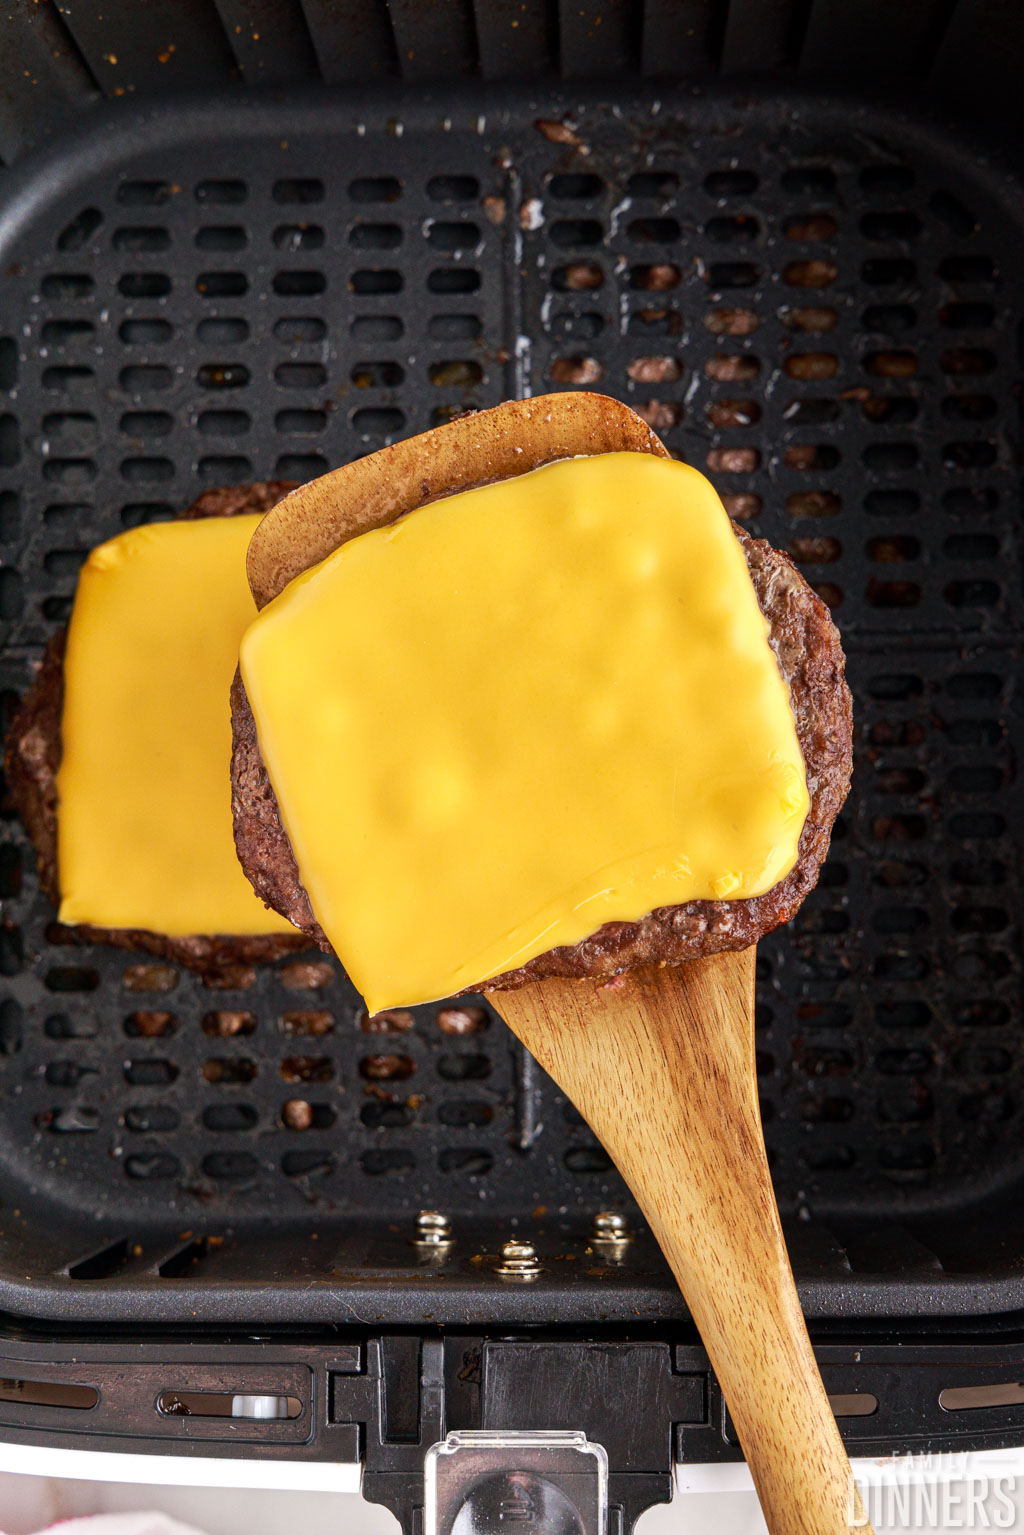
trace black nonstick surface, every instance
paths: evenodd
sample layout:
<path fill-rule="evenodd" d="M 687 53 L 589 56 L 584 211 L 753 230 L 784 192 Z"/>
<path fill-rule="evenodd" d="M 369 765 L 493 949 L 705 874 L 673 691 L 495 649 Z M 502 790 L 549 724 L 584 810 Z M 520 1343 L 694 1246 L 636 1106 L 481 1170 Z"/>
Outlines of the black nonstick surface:
<path fill-rule="evenodd" d="M 820 885 L 790 928 L 760 945 L 757 1032 L 765 1132 L 804 1301 L 812 1315 L 1006 1309 L 1020 1304 L 1023 1069 L 1019 919 L 1021 582 L 1018 561 L 1022 190 L 1003 173 L 932 126 L 861 106 L 801 97 L 701 98 L 651 90 L 608 103 L 515 93 L 220 99 L 103 116 L 8 176 L 0 216 L 0 684 L 8 716 L 55 628 L 67 618 L 81 558 L 99 540 L 182 507 L 206 487 L 272 477 L 306 478 L 468 409 L 562 386 L 599 388 L 641 409 L 676 454 L 710 473 L 735 518 L 793 555 L 841 624 L 857 709 L 857 772 Z M 616 1268 L 586 1256 L 592 1213 L 630 1202 L 588 1130 L 485 1005 L 472 1032 L 445 1032 L 431 1006 L 369 1032 L 357 996 L 318 953 L 211 985 L 148 957 L 60 944 L 26 839 L 7 807 L 0 853 L 0 1094 L 0 1307 L 37 1316 L 207 1319 L 590 1319 L 678 1315 L 681 1303 L 651 1243 L 641 1237 Z M 546 1271 L 529 1291 L 499 1285 L 488 1256 L 514 1230 L 535 1237 Z M 425 1272 L 408 1240 L 421 1208 L 447 1212 L 458 1239 L 447 1266 Z"/>

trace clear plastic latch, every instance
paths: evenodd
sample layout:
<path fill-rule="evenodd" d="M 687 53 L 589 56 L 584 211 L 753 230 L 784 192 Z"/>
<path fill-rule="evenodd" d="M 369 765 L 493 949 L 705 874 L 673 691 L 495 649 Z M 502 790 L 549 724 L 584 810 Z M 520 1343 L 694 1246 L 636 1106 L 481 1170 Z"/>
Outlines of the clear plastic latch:
<path fill-rule="evenodd" d="M 424 1535 L 607 1535 L 608 1461 L 602 1445 L 588 1441 L 583 1431 L 519 1431 L 469 1430 L 454 1432 L 428 1450 L 425 1461 L 425 1504 Z"/>

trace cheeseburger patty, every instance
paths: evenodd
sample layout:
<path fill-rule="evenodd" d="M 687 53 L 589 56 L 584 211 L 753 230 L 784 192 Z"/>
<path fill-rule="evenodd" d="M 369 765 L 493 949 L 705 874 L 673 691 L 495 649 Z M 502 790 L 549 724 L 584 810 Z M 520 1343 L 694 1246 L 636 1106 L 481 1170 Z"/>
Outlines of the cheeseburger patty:
<path fill-rule="evenodd" d="M 62 755 L 61 726 L 64 698 L 64 657 L 68 629 L 58 631 L 46 646 L 39 672 L 11 722 L 5 744 L 4 765 L 12 799 L 35 848 L 40 887 L 55 906 L 60 900 L 57 852 L 58 827 L 56 778 Z M 248 936 L 222 935 L 169 936 L 145 930 L 59 924 L 58 942 L 102 942 L 120 948 L 146 951 L 208 974 L 229 964 L 269 961 L 310 945 L 303 933 Z M 292 481 L 272 481 L 208 491 L 179 515 L 182 521 L 266 512 L 295 487 Z"/>
<path fill-rule="evenodd" d="M 848 793 L 852 764 L 852 705 L 839 636 L 827 609 L 786 555 L 731 524 L 743 551 L 761 610 L 770 626 L 770 644 L 787 685 L 806 772 L 810 809 L 799 842 L 797 861 L 790 873 L 762 896 L 724 901 L 699 900 L 656 909 L 638 922 L 609 922 L 581 942 L 543 952 L 520 968 L 500 974 L 467 990 L 482 991 L 513 989 L 549 976 L 609 978 L 640 965 L 660 961 L 676 964 L 721 951 L 744 949 L 789 919 L 815 884 L 828 849 L 832 825 Z M 236 847 L 242 866 L 258 895 L 327 952 L 334 952 L 312 911 L 260 751 L 254 717 L 237 671 L 231 694 L 233 736 L 232 795 Z"/>

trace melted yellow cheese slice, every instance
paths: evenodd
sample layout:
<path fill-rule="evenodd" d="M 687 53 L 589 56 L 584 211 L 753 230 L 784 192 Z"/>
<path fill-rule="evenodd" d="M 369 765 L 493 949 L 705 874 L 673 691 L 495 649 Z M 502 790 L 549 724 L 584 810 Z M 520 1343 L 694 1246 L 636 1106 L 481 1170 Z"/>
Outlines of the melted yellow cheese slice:
<path fill-rule="evenodd" d="M 68 635 L 62 727 L 63 755 L 58 777 L 58 856 L 62 922 L 144 929 L 171 936 L 199 934 L 249 935 L 294 932 L 293 926 L 258 900 L 236 860 L 232 829 L 230 771 L 231 740 L 229 692 L 241 636 L 256 612 L 245 575 L 245 550 L 260 517 L 256 515 L 157 524 L 132 530 L 94 549 L 82 568 Z"/>
<path fill-rule="evenodd" d="M 242 641 L 241 664 L 264 758 L 313 909 L 371 1010 L 434 999 L 523 963 L 553 946 L 575 943 L 611 920 L 636 920 L 655 908 L 699 898 L 747 897 L 765 892 L 792 868 L 809 802 L 795 724 L 742 553 L 713 487 L 693 468 L 648 454 L 624 453 L 564 461 L 511 480 L 453 496 L 352 540 L 289 585 L 258 617 Z"/>

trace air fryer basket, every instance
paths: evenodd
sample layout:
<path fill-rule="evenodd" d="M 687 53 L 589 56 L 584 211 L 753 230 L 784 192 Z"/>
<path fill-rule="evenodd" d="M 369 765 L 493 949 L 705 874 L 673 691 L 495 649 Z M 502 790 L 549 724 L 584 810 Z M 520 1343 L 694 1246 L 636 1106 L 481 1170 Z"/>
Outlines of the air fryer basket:
<path fill-rule="evenodd" d="M 811 92 L 782 77 L 713 84 L 712 63 L 869 61 L 846 4 L 795 9 L 733 5 L 702 54 L 670 7 L 610 7 L 607 34 L 524 6 L 521 37 L 500 5 L 439 9 L 428 26 L 412 7 L 359 8 L 359 27 L 330 35 L 326 6 L 254 8 L 217 0 L 106 34 L 101 21 L 29 6 L 18 18 L 0 127 L 14 165 L 0 180 L 0 686 L 8 718 L 49 636 L 68 615 L 81 558 L 98 540 L 179 509 L 210 485 L 310 476 L 470 408 L 559 387 L 595 386 L 641 409 L 676 454 L 710 473 L 737 520 L 791 552 L 841 624 L 857 707 L 857 772 L 821 883 L 794 923 L 759 946 L 757 1034 L 764 1127 L 798 1282 L 833 1390 L 874 1392 L 878 1412 L 849 1422 L 851 1441 L 875 1448 L 1012 1442 L 1024 1435 L 1024 1408 L 943 1414 L 939 1388 L 1019 1376 L 1024 1259 L 1020 916 L 1019 443 L 1022 192 L 1009 163 L 924 102 Z M 0 1391 L 4 1437 L 86 1436 L 218 1453 L 212 1421 L 153 1412 L 156 1389 L 288 1389 L 303 1405 L 295 1421 L 231 1427 L 232 1453 L 365 1458 L 393 1505 L 409 1512 L 424 1448 L 447 1426 L 507 1426 L 529 1350 L 559 1349 L 549 1428 L 604 1409 L 579 1360 L 597 1345 L 631 1379 L 650 1377 L 655 1450 L 622 1452 L 612 1473 L 664 1475 L 663 1418 L 691 1459 L 738 1454 L 671 1277 L 646 1232 L 607 1258 L 588 1241 L 599 1209 L 636 1210 L 583 1123 L 489 1009 L 426 1008 L 369 1021 L 339 970 L 315 951 L 267 970 L 233 969 L 211 984 L 149 957 L 63 944 L 9 805 L 0 855 L 0 1305 L 11 1319 L 0 1352 L 13 1381 L 89 1382 L 101 1395 L 89 1414 Z M 955 95 L 957 58 L 988 58 L 994 101 L 1009 47 L 961 3 L 944 33 L 927 5 L 885 18 L 890 55 Z M 218 86 L 233 54 L 247 79 L 312 77 L 314 45 L 325 78 L 378 78 L 376 86 L 156 96 L 160 84 Z M 559 57 L 565 74 L 701 74 L 702 84 L 407 84 L 462 73 L 539 75 Z M 118 100 L 18 157 L 93 79 Z M 516 1233 L 536 1243 L 542 1271 L 527 1285 L 496 1273 L 501 1241 Z M 413 1244 L 420 1210 L 443 1211 L 456 1239 L 439 1261 Z M 612 1479 L 627 1513 L 653 1499 Z M 492 1332 L 521 1338 L 515 1359 Z"/>

